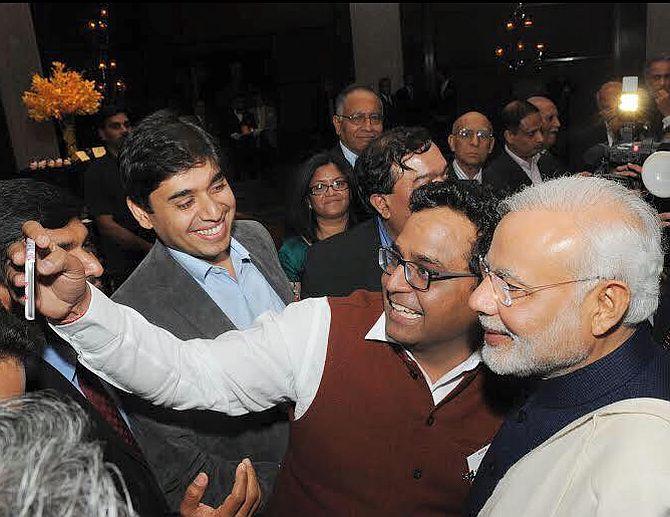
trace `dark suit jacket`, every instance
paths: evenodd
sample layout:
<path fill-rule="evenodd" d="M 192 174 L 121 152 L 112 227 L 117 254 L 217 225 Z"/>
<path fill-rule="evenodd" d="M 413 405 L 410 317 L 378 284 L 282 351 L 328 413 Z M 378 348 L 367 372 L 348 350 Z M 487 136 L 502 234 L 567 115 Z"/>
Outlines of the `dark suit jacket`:
<path fill-rule="evenodd" d="M 608 140 L 606 127 L 601 118 L 594 118 L 591 122 L 580 126 L 574 129 L 569 136 L 569 144 L 570 166 L 575 172 L 580 172 L 586 170 L 593 171 L 597 165 L 594 152 L 588 153 L 589 150 L 600 144 L 608 145 Z"/>
<path fill-rule="evenodd" d="M 350 179 L 350 188 L 352 201 L 354 204 L 354 212 L 358 223 L 369 219 L 371 215 L 367 207 L 367 203 L 361 190 L 358 178 L 353 168 L 344 155 L 339 140 L 329 151 L 330 154 L 341 159 L 347 168 L 345 172 Z"/>
<path fill-rule="evenodd" d="M 133 396 L 125 396 L 123 405 L 131 420 L 134 431 L 172 507 L 177 508 L 185 488 L 200 471 L 207 472 L 211 480 L 203 501 L 218 506 L 228 494 L 232 486 L 236 466 L 245 456 L 252 459 L 265 495 L 270 495 L 288 441 L 288 422 L 283 408 L 275 408 L 262 413 L 236 417 L 228 417 L 220 413 L 204 411 L 178 411 L 154 406 Z M 164 245 L 158 239 L 149 254 L 112 298 L 116 301 L 134 308 L 149 321 L 169 331 L 182 339 L 213 338 L 236 327 L 192 277 L 173 259 Z M 231 235 L 249 251 L 251 260 L 284 302 L 289 304 L 293 299 L 289 283 L 280 265 L 272 238 L 260 223 L 253 221 L 235 221 Z"/>
<path fill-rule="evenodd" d="M 375 217 L 344 232 L 312 245 L 308 251 L 301 286 L 302 297 L 339 296 L 346 296 L 358 289 L 365 289 L 371 291 L 381 291 L 381 270 L 378 263 L 378 250 L 381 245 Z"/>
<path fill-rule="evenodd" d="M 62 395 L 68 396 L 84 409 L 89 418 L 90 424 L 89 438 L 100 443 L 103 449 L 103 459 L 117 466 L 121 472 L 129 492 L 134 507 L 141 516 L 165 515 L 169 513 L 167 503 L 152 471 L 142 455 L 127 445 L 80 392 L 52 366 L 39 358 L 33 361 L 27 377 L 27 391 L 31 392 L 41 390 L 51 389 Z"/>
<path fill-rule="evenodd" d="M 488 185 L 501 194 L 511 194 L 520 190 L 525 186 L 530 186 L 532 183 L 529 177 L 523 170 L 509 155 L 504 149 L 483 171 L 483 184 Z M 547 153 L 539 160 L 538 165 L 542 179 L 549 179 L 562 175 L 564 171 L 558 162 Z"/>

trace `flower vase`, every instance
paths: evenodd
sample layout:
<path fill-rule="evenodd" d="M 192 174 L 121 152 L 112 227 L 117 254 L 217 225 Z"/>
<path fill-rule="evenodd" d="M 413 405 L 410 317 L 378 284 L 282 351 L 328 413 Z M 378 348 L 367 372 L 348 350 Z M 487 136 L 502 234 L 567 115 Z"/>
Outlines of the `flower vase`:
<path fill-rule="evenodd" d="M 62 133 L 63 140 L 65 144 L 65 148 L 66 152 L 68 158 L 74 159 L 77 151 L 76 132 L 76 127 L 74 118 L 66 118 L 60 121 L 60 125 Z"/>

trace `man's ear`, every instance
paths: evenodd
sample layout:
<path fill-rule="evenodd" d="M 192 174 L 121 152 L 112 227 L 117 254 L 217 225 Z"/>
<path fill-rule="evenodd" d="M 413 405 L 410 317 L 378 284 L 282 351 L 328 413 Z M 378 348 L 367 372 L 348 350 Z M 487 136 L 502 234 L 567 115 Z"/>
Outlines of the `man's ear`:
<path fill-rule="evenodd" d="M 455 143 L 455 138 L 453 134 L 450 134 L 448 137 L 448 143 L 451 150 L 451 151 L 455 153 L 455 146 L 454 141 Z"/>
<path fill-rule="evenodd" d="M 504 138 L 505 141 L 507 142 L 511 140 L 514 135 L 511 131 L 506 129 L 503 134 Z"/>
<path fill-rule="evenodd" d="M 339 137 L 340 136 L 342 123 L 342 118 L 336 114 L 332 116 L 332 122 L 336 133 Z"/>
<path fill-rule="evenodd" d="M 391 214 L 389 204 L 387 199 L 387 195 L 383 194 L 375 193 L 371 194 L 369 200 L 371 204 L 380 215 L 383 219 L 388 220 Z"/>
<path fill-rule="evenodd" d="M 149 216 L 149 213 L 141 207 L 133 202 L 128 196 L 126 200 L 127 205 L 134 218 L 135 218 L 142 228 L 148 229 L 153 229 L 153 224 Z"/>
<path fill-rule="evenodd" d="M 606 280 L 603 284 L 598 286 L 593 294 L 596 296 L 595 300 L 595 311 L 592 317 L 592 334 L 597 337 L 603 336 L 611 330 L 621 323 L 629 307 L 631 294 L 628 286 L 623 282 L 616 280 Z"/>

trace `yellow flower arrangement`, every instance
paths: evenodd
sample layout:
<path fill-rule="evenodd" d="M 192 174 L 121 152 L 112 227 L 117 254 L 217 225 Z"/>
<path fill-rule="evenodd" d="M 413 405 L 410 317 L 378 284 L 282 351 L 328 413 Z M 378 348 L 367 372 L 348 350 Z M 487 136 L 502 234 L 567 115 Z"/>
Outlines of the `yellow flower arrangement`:
<path fill-rule="evenodd" d="M 52 65 L 52 75 L 49 79 L 41 77 L 37 74 L 33 75 L 31 88 L 23 94 L 22 99 L 28 110 L 29 117 L 39 122 L 52 118 L 60 121 L 65 117 L 77 115 L 88 115 L 96 113 L 100 107 L 102 96 L 95 88 L 95 81 L 85 81 L 79 72 L 66 70 L 65 65 L 55 61 Z"/>

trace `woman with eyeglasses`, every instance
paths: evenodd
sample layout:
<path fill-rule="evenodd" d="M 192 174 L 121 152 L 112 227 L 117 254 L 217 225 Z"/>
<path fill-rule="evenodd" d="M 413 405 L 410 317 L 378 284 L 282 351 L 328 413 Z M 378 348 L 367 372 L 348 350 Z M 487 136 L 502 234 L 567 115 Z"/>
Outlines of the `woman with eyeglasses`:
<path fill-rule="evenodd" d="M 300 299 L 300 281 L 304 268 L 307 251 L 312 243 L 322 240 L 344 231 L 356 222 L 353 210 L 352 196 L 356 195 L 353 186 L 353 178 L 349 177 L 349 169 L 340 157 L 327 152 L 323 152 L 311 157 L 301 168 L 291 198 L 287 220 L 289 227 L 294 235 L 283 242 L 279 252 L 280 262 L 292 285 L 295 299 Z"/>

